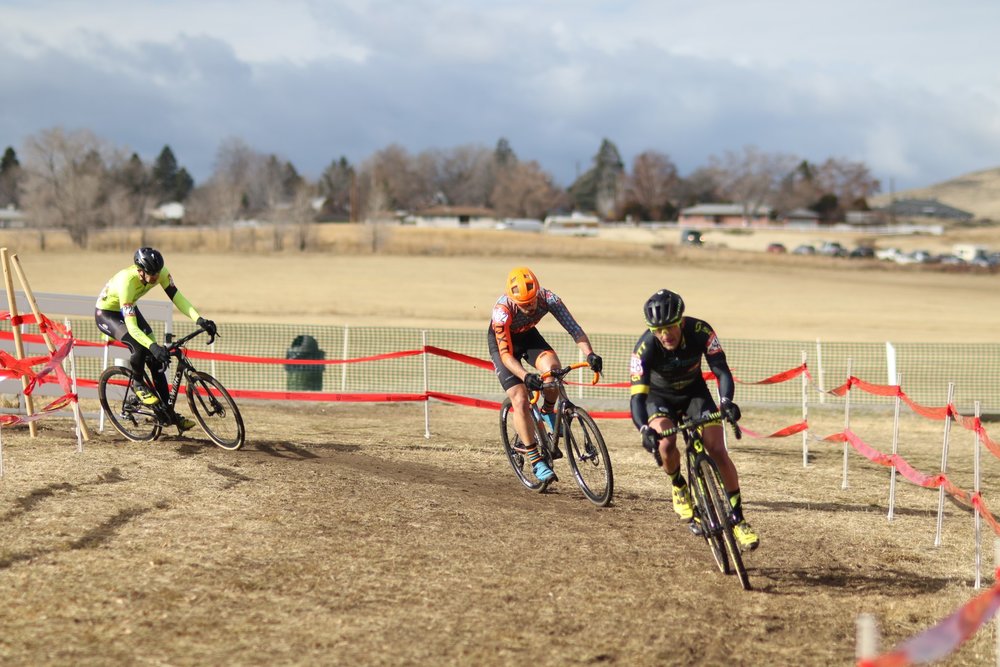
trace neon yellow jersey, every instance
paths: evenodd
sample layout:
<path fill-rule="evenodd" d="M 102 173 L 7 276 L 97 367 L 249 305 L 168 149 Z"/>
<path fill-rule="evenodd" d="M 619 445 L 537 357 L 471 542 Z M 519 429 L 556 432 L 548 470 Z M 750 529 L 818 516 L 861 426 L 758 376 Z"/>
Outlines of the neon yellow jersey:
<path fill-rule="evenodd" d="M 96 305 L 98 309 L 112 311 L 121 311 L 129 333 L 141 344 L 147 348 L 155 341 L 139 328 L 136 316 L 138 300 L 159 284 L 180 312 L 188 316 L 192 321 L 196 321 L 200 316 L 197 310 L 180 292 L 175 285 L 168 269 L 164 267 L 160 272 L 158 280 L 151 284 L 146 284 L 140 279 L 138 266 L 132 265 L 115 274 L 106 284 L 99 295 Z"/>

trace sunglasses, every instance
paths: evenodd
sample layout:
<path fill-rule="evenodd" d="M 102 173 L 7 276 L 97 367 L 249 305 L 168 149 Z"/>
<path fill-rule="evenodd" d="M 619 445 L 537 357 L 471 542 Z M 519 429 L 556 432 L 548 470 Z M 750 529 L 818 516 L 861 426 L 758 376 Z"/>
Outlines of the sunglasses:
<path fill-rule="evenodd" d="M 670 330 L 675 328 L 679 326 L 681 321 L 677 319 L 677 321 L 663 326 L 657 327 L 648 327 L 651 332 L 655 334 L 662 334 L 666 333 Z"/>

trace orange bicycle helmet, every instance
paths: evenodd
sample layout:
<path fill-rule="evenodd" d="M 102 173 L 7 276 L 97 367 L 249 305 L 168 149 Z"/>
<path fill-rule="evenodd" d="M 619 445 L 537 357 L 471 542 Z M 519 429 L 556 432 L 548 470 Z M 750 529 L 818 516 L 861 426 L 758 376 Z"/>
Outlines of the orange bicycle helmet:
<path fill-rule="evenodd" d="M 534 273 L 527 267 L 518 267 L 511 270 L 507 277 L 506 288 L 506 293 L 508 297 L 518 305 L 529 305 L 535 302 L 539 293 L 539 285 L 538 280 Z"/>

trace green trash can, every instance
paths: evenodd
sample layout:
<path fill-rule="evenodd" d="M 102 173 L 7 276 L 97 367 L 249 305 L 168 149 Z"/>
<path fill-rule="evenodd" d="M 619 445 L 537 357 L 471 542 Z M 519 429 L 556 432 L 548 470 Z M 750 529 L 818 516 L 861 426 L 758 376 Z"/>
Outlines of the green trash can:
<path fill-rule="evenodd" d="M 323 374 L 325 370 L 325 365 L 317 364 L 285 364 L 287 376 L 287 390 L 292 391 L 321 391 L 323 386 Z M 309 335 L 300 335 L 295 337 L 286 354 L 286 359 L 295 360 L 321 360 L 325 358 L 325 352 L 320 349 L 315 338 Z"/>

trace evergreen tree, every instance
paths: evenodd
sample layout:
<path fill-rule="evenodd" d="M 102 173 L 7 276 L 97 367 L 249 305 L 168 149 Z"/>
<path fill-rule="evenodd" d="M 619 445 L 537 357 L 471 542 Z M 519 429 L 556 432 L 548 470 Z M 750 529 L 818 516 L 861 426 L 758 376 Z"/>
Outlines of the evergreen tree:
<path fill-rule="evenodd" d="M 0 207 L 14 206 L 16 209 L 19 205 L 19 191 L 22 172 L 16 153 L 12 147 L 7 147 L 0 161 Z"/>

